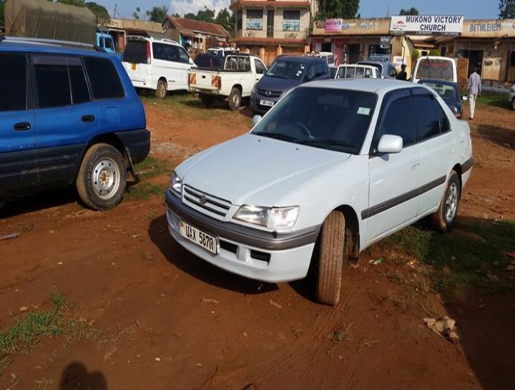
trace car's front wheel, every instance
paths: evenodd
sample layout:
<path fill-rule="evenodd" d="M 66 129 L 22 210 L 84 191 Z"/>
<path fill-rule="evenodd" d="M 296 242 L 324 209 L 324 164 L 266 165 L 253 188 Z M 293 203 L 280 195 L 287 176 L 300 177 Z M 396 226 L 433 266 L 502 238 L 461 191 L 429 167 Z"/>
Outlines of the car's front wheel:
<path fill-rule="evenodd" d="M 328 216 L 324 222 L 321 230 L 319 259 L 316 292 L 316 298 L 321 303 L 329 305 L 335 305 L 339 302 L 340 298 L 342 284 L 343 266 L 345 250 L 345 218 L 342 212 L 332 211 Z"/>
<path fill-rule="evenodd" d="M 77 189 L 80 197 L 85 204 L 95 210 L 104 210 L 112 208 L 121 202 L 126 188 L 126 170 L 123 157 L 119 151 L 111 145 L 105 144 L 95 144 L 86 153 L 82 162 L 76 182 Z"/>
<path fill-rule="evenodd" d="M 233 87 L 230 94 L 228 98 L 228 102 L 230 109 L 234 111 L 238 110 L 241 104 L 241 93 L 239 89 L 235 87 Z"/>
<path fill-rule="evenodd" d="M 444 193 L 437 211 L 430 216 L 430 220 L 434 228 L 442 233 L 449 232 L 455 224 L 458 212 L 461 193 L 461 186 L 459 176 L 456 171 L 453 170 L 450 175 L 447 182 Z"/>

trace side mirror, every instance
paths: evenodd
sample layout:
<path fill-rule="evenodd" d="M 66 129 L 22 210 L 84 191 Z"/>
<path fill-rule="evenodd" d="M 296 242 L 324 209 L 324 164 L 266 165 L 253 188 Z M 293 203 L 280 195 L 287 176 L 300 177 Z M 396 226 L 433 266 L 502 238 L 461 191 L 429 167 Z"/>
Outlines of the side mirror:
<path fill-rule="evenodd" d="M 379 153 L 388 153 L 388 154 L 401 152 L 403 147 L 403 141 L 402 137 L 396 135 L 384 134 L 380 139 L 377 149 Z"/>
<path fill-rule="evenodd" d="M 192 58 L 190 56 L 189 60 L 189 64 L 194 65 L 194 62 Z"/>
<path fill-rule="evenodd" d="M 262 117 L 261 115 L 254 115 L 252 119 L 252 123 L 253 127 L 255 126 L 261 121 Z"/>

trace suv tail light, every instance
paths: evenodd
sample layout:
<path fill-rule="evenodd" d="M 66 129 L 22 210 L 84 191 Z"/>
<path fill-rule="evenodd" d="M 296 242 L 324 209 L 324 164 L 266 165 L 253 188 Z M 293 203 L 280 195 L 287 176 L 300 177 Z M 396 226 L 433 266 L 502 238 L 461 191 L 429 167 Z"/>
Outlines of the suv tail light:
<path fill-rule="evenodd" d="M 150 64 L 151 62 L 150 44 L 147 40 L 146 45 L 146 50 L 147 64 Z"/>
<path fill-rule="evenodd" d="M 217 76 L 217 87 L 220 91 L 222 88 L 222 80 L 221 76 Z"/>

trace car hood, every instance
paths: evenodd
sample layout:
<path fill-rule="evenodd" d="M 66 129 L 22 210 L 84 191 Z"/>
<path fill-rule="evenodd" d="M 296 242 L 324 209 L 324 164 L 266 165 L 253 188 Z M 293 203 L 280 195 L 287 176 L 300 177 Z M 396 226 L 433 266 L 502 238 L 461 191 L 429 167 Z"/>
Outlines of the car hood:
<path fill-rule="evenodd" d="M 234 205 L 248 204 L 268 206 L 285 206 L 284 202 L 288 202 L 288 195 L 298 187 L 304 185 L 316 176 L 329 170 L 336 165 L 348 159 L 350 154 L 321 149 L 249 134 L 247 134 L 221 144 L 190 158 L 178 167 L 176 171 L 185 184 L 204 192 L 229 201 Z"/>
<path fill-rule="evenodd" d="M 262 89 L 273 91 L 286 91 L 296 86 L 301 84 L 301 79 L 285 79 L 276 77 L 272 77 L 264 75 L 258 82 L 256 86 L 257 88 Z"/>

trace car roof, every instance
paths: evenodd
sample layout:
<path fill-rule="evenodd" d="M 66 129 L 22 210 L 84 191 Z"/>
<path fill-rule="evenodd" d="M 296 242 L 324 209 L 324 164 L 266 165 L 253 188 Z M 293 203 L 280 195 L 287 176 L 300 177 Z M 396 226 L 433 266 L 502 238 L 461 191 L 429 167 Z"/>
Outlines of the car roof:
<path fill-rule="evenodd" d="M 287 60 L 293 62 L 310 62 L 319 61 L 323 60 L 319 57 L 307 56 L 280 56 L 275 59 L 277 60 L 281 59 L 282 60 Z"/>
<path fill-rule="evenodd" d="M 355 90 L 379 94 L 383 95 L 394 90 L 410 88 L 421 88 L 429 90 L 428 87 L 420 85 L 414 83 L 410 83 L 393 79 L 384 79 L 364 78 L 362 79 L 333 79 L 317 81 L 313 81 L 301 85 L 297 88 L 327 88 L 338 89 Z"/>
<path fill-rule="evenodd" d="M 64 46 L 58 43 L 54 44 L 46 42 L 31 42 L 17 41 L 17 42 L 5 40 L 0 40 L 0 52 L 38 53 L 59 54 L 91 55 L 106 57 L 111 57 L 110 55 L 104 52 L 95 50 L 93 45 L 89 48 L 84 48 L 69 46 Z M 70 44 L 74 44 L 71 41 Z"/>

